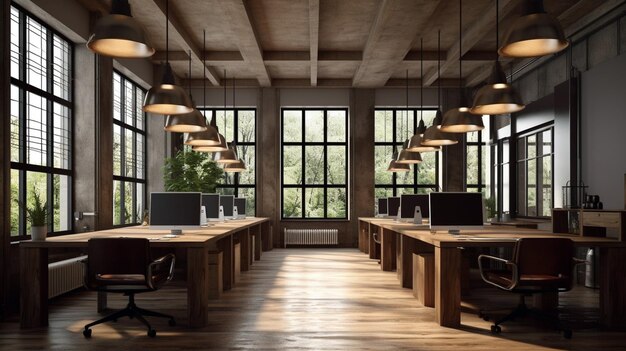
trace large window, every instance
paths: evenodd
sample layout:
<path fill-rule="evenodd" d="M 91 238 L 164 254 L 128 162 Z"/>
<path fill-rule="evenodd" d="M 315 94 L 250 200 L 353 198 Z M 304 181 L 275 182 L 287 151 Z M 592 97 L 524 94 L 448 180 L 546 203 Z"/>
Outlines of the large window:
<path fill-rule="evenodd" d="M 146 179 L 145 163 L 146 157 L 146 148 L 145 113 L 141 110 L 145 92 L 142 88 L 118 72 L 114 72 L 113 77 L 113 219 L 114 226 L 137 224 L 142 222 L 145 207 Z"/>
<path fill-rule="evenodd" d="M 286 108 L 282 111 L 282 175 L 281 180 L 282 188 L 282 218 L 297 219 L 348 219 L 348 193 L 347 189 L 348 177 L 348 113 L 347 109 L 318 109 Z"/>
<path fill-rule="evenodd" d="M 256 110 L 249 108 L 229 109 L 212 108 L 200 110 L 210 122 L 213 117 L 216 117 L 216 123 L 220 132 L 226 139 L 230 143 L 234 141 L 237 147 L 237 154 L 244 162 L 246 166 L 246 171 L 235 173 L 225 173 L 225 178 L 223 184 L 218 186 L 219 193 L 224 194 L 233 195 L 246 198 L 246 215 L 255 215 L 256 211 L 256 152 L 255 148 L 256 118 Z"/>
<path fill-rule="evenodd" d="M 396 173 L 388 172 L 387 169 L 392 156 L 394 145 L 398 151 L 402 149 L 402 145 L 406 139 L 411 137 L 416 129 L 421 117 L 427 127 L 431 125 L 437 110 L 429 109 L 424 110 L 414 109 L 376 109 L 375 114 L 375 198 L 398 196 L 404 193 L 428 193 L 439 188 L 439 152 L 429 152 L 421 153 L 423 162 L 412 167 L 411 171 Z"/>
<path fill-rule="evenodd" d="M 517 138 L 517 188 L 518 192 L 517 201 L 517 216 L 540 217 L 547 217 L 551 216 L 551 209 L 553 205 L 553 141 L 553 128 L 549 127 L 523 135 Z"/>
<path fill-rule="evenodd" d="M 11 162 L 11 235 L 17 239 L 26 238 L 30 233 L 30 224 L 26 217 L 25 207 L 32 208 L 36 193 L 46 204 L 49 215 L 48 232 L 54 234 L 66 233 L 72 230 L 71 202 L 72 170 L 72 44 L 65 38 L 17 6 L 11 6 L 10 22 L 10 37 L 11 111 L 10 124 L 11 146 L 10 154 Z"/>
<path fill-rule="evenodd" d="M 467 191 L 482 192 L 486 197 L 490 197 L 491 193 L 491 176 L 490 174 L 492 165 L 490 160 L 491 156 L 491 151 L 488 145 L 490 130 L 489 115 L 483 116 L 483 123 L 486 128 L 481 131 L 466 133 L 466 151 L 465 155 L 466 173 L 465 182 Z"/>

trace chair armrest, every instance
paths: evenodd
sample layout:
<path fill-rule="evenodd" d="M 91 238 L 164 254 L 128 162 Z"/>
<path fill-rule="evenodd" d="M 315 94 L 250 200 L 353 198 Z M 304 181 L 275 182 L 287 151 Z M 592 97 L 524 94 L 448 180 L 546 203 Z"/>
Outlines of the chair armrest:
<path fill-rule="evenodd" d="M 512 261 L 489 255 L 479 255 L 478 260 L 479 269 L 482 279 L 486 282 L 499 288 L 506 290 L 511 290 L 519 283 L 518 269 L 517 265 Z M 497 284 L 488 279 L 485 275 L 485 271 L 483 268 L 483 261 L 486 260 L 503 263 L 511 268 L 512 276 L 512 281 L 511 285 L 507 286 Z"/>
<path fill-rule="evenodd" d="M 374 232 L 372 233 L 374 242 L 378 243 L 379 244 L 381 243 L 380 236 L 379 238 L 378 232 Z"/>
<path fill-rule="evenodd" d="M 150 263 L 148 267 L 148 273 L 146 279 L 148 286 L 153 289 L 156 289 L 155 283 L 153 279 L 154 275 L 159 273 L 166 272 L 168 275 L 166 281 L 170 281 L 173 277 L 174 274 L 175 256 L 174 254 L 168 254 L 157 259 Z"/>

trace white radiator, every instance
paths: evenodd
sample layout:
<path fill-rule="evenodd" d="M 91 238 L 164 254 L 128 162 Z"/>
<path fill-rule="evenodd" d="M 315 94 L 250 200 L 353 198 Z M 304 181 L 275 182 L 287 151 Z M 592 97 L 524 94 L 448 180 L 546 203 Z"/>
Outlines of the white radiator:
<path fill-rule="evenodd" d="M 338 229 L 289 229 L 285 228 L 284 233 L 284 238 L 285 248 L 287 245 L 310 246 L 320 245 L 321 246 L 338 245 Z"/>
<path fill-rule="evenodd" d="M 48 297 L 52 298 L 73 290 L 84 285 L 84 265 L 80 262 L 88 257 L 86 256 L 82 256 L 73 258 L 49 264 L 48 267 Z"/>

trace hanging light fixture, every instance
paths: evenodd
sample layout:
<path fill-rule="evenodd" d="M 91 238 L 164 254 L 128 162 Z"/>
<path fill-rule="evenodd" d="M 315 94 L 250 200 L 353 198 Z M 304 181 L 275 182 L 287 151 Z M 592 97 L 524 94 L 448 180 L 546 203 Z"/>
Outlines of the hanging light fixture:
<path fill-rule="evenodd" d="M 218 133 L 219 144 L 197 144 L 192 147 L 192 151 L 205 152 L 218 152 L 227 151 L 229 148 L 225 138 L 218 130 L 216 124 L 216 118 L 214 115 L 211 123 L 215 129 Z M 224 75 L 222 80 L 224 88 L 223 90 L 224 104 L 224 120 L 226 124 L 226 84 L 226 70 L 224 70 Z"/>
<path fill-rule="evenodd" d="M 456 144 L 459 142 L 454 135 L 441 131 L 439 128 L 442 122 L 441 105 L 441 87 L 440 64 L 440 57 L 441 47 L 440 42 L 441 36 L 441 32 L 439 29 L 438 34 L 438 80 L 437 78 L 438 86 L 437 85 L 438 93 L 438 107 L 435 118 L 432 125 L 426 129 L 422 138 L 422 145 L 431 146 L 443 146 Z"/>
<path fill-rule="evenodd" d="M 403 144 L 403 149 L 399 152 L 395 162 L 402 164 L 417 164 L 422 162 L 421 156 L 419 152 L 411 152 L 407 150 L 408 145 L 410 140 L 411 139 L 407 138 Z M 408 110 L 409 110 L 408 103 L 408 70 L 406 70 L 406 99 L 405 122 L 405 130 L 408 138 Z"/>
<path fill-rule="evenodd" d="M 422 138 L 424 133 L 426 129 L 423 119 L 423 78 L 424 80 L 423 71 L 423 37 L 420 40 L 420 104 L 420 120 L 417 128 L 414 135 L 410 138 L 407 145 L 405 149 L 410 152 L 431 152 L 439 150 L 439 148 L 435 146 L 430 146 L 422 145 Z"/>
<path fill-rule="evenodd" d="M 230 143 L 228 150 L 218 152 L 214 154 L 214 158 L 217 163 L 224 164 L 228 164 L 240 162 L 237 156 L 236 145 L 234 141 Z M 235 80 L 233 75 L 233 114 L 235 110 Z M 226 117 L 225 120 L 226 122 Z"/>
<path fill-rule="evenodd" d="M 508 84 L 506 77 L 498 58 L 496 58 L 487 85 L 480 88 L 476 94 L 474 101 L 473 106 L 470 110 L 471 113 L 479 115 L 494 115 L 514 113 L 523 110 L 525 107 L 518 93 L 511 84 Z M 499 45 L 499 1 L 496 0 L 496 51 Z"/>
<path fill-rule="evenodd" d="M 236 173 L 245 171 L 246 169 L 245 163 L 240 159 L 237 162 L 233 163 L 226 164 L 224 167 L 224 171 L 230 173 Z"/>
<path fill-rule="evenodd" d="M 184 114 L 168 115 L 165 124 L 164 130 L 170 132 L 186 133 L 201 132 L 207 130 L 206 118 L 194 106 L 192 112 Z M 189 51 L 189 72 L 187 77 L 189 85 L 188 88 L 189 94 L 193 105 L 195 104 L 191 95 L 191 51 Z"/>
<path fill-rule="evenodd" d="M 447 111 L 444 115 L 440 130 L 449 133 L 465 133 L 477 131 L 484 129 L 484 125 L 482 120 L 482 116 L 470 113 L 470 107 L 469 109 L 463 85 L 459 84 L 460 106 Z M 459 82 L 462 82 L 463 77 L 462 72 L 462 0 L 459 0 Z"/>
<path fill-rule="evenodd" d="M 205 131 L 193 133 L 189 133 L 185 142 L 186 145 L 197 146 L 209 146 L 220 145 L 222 142 L 216 122 L 215 116 L 213 115 L 210 123 Z M 203 102 L 205 109 L 207 105 L 206 98 L 206 55 L 203 55 Z M 203 52 L 206 52 L 206 30 L 203 30 Z"/>
<path fill-rule="evenodd" d="M 399 163 L 396 161 L 398 157 L 397 145 L 394 145 L 393 148 L 392 160 L 390 162 L 387 171 L 394 172 L 406 172 L 410 171 L 410 165 L 407 163 Z"/>
<path fill-rule="evenodd" d="M 169 0 L 166 0 L 166 61 L 164 67 L 164 72 L 161 83 L 150 88 L 145 97 L 144 101 L 143 110 L 150 113 L 168 115 L 183 114 L 193 112 L 193 104 L 187 93 L 180 86 L 176 85 L 173 73 L 169 61 Z"/>
<path fill-rule="evenodd" d="M 90 37 L 86 45 L 92 51 L 98 54 L 118 58 L 145 58 L 153 55 L 155 51 L 149 40 L 144 27 L 132 17 L 130 5 L 128 0 L 113 0 L 111 4 L 111 10 L 109 15 L 106 15 L 99 19 L 95 25 L 93 34 Z"/>
<path fill-rule="evenodd" d="M 569 45 L 562 28 L 557 19 L 556 19 L 545 11 L 542 0 L 527 0 L 527 10 L 526 14 L 516 19 L 505 35 L 504 45 L 498 49 L 500 55 L 508 57 L 520 57 L 518 58 L 543 56 L 556 53 L 563 50 Z"/>

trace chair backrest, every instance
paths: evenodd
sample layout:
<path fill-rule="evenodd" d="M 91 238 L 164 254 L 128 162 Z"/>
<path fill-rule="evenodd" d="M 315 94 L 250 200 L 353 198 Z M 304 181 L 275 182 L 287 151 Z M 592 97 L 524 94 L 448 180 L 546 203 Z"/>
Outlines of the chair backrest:
<path fill-rule="evenodd" d="M 150 247 L 148 239 L 140 238 L 93 238 L 88 241 L 88 283 L 93 282 L 97 274 L 146 274 L 148 266 L 150 263 Z"/>
<path fill-rule="evenodd" d="M 539 275 L 541 274 L 559 276 L 571 278 L 573 273 L 573 268 L 574 246 L 572 240 L 565 238 L 522 238 L 516 244 L 513 260 L 518 266 L 518 273 L 521 275 Z"/>

